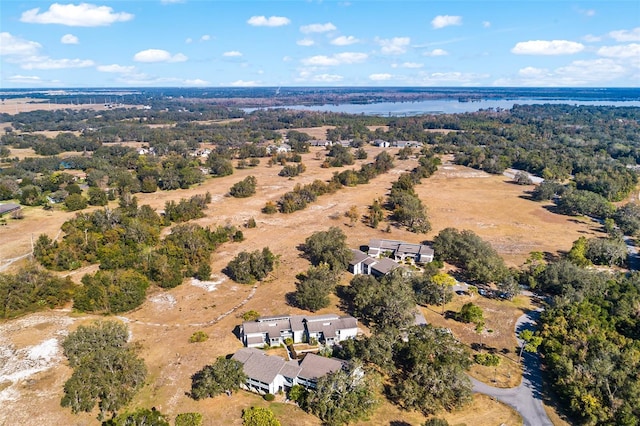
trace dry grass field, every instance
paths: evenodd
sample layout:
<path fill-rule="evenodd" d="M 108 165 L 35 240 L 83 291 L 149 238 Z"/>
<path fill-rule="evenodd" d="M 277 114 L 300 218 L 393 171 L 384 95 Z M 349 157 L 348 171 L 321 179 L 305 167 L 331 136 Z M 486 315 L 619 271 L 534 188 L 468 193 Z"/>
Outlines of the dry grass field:
<path fill-rule="evenodd" d="M 365 246 L 370 238 L 390 238 L 416 242 L 432 238 L 440 229 L 449 226 L 473 230 L 492 243 L 511 265 L 520 265 L 532 249 L 552 253 L 568 249 L 578 236 L 597 232 L 590 223 L 550 213 L 543 205 L 526 200 L 523 191 L 531 188 L 513 185 L 505 178 L 447 164 L 416 189 L 429 209 L 434 230 L 425 236 L 391 227 L 391 233 L 371 229 L 360 222 L 350 227 L 344 213 L 354 204 L 363 215 L 375 197 L 384 196 L 399 174 L 414 167 L 415 159 L 397 162 L 393 170 L 374 179 L 367 185 L 343 189 L 334 194 L 322 196 L 305 210 L 288 215 L 265 215 L 260 212 L 266 201 L 275 200 L 298 183 L 305 184 L 317 179 L 328 179 L 338 169 L 322 169 L 315 150 L 303 156 L 307 171 L 295 179 L 278 177 L 280 166 L 268 167 L 264 158 L 257 168 L 236 171 L 231 176 L 209 180 L 191 189 L 137 195 L 140 203 L 162 210 L 165 202 L 209 191 L 213 200 L 206 212 L 207 216 L 196 222 L 206 226 L 229 224 L 241 226 L 250 218 L 256 218 L 257 228 L 243 230 L 246 240 L 241 243 L 226 243 L 212 257 L 213 280 L 206 283 L 188 281 L 170 291 L 152 290 L 142 307 L 117 318 L 127 322 L 149 370 L 147 383 L 131 406 L 155 407 L 172 417 L 181 412 L 197 411 L 203 414 L 207 425 L 240 424 L 241 409 L 254 405 L 267 405 L 260 398 L 243 392 L 202 401 L 193 401 L 185 394 L 190 388 L 190 376 L 217 357 L 231 353 L 243 346 L 233 333 L 243 311 L 255 310 L 264 315 L 301 312 L 285 303 L 285 295 L 295 289 L 295 275 L 309 266 L 296 247 L 314 232 L 338 226 L 345 232 L 352 247 Z M 97 318 L 62 310 L 35 314 L 0 324 L 0 420 L 0 425 L 31 424 L 96 425 L 95 414 L 74 415 L 59 406 L 63 384 L 70 374 L 57 343 L 80 323 Z M 31 237 L 43 233 L 56 237 L 61 224 L 74 215 L 57 209 L 50 213 L 36 208 L 26 208 L 24 220 L 8 220 L 8 225 L 0 228 L 0 262 L 29 253 Z M 255 286 L 240 285 L 229 280 L 220 272 L 239 251 L 260 249 L 266 246 L 280 256 L 279 267 L 268 280 Z M 519 417 L 510 408 L 482 396 L 476 396 L 473 406 L 446 416 L 452 424 L 482 425 L 521 424 Z M 496 347 L 514 347 L 508 324 L 527 303 L 513 304 L 488 300 L 477 301 L 487 313 L 487 326 L 495 331 L 484 343 Z M 394 420 L 416 425 L 425 420 L 420 414 L 403 412 L 389 404 L 383 404 L 367 424 L 388 424 Z M 317 425 L 319 420 L 290 405 L 270 404 L 284 425 Z M 254 175 L 259 183 L 256 195 L 247 199 L 237 199 L 226 196 L 228 188 L 248 175 Z M 466 343 L 475 342 L 478 336 L 462 327 L 453 331 Z M 188 343 L 189 336 L 200 329 L 210 336 L 204 343 Z M 439 313 L 424 310 L 428 320 L 438 324 L 441 319 Z M 338 312 L 338 299 L 333 297 L 333 305 L 318 313 Z M 368 146 L 369 162 L 380 149 Z M 446 309 L 454 309 L 464 301 L 458 298 Z M 92 267 L 74 274 L 75 280 Z"/>

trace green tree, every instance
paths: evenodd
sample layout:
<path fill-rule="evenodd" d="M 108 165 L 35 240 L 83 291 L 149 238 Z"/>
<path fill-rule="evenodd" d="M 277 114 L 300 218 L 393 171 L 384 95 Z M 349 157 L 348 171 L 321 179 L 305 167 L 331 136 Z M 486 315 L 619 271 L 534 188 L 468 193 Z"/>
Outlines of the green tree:
<path fill-rule="evenodd" d="M 306 273 L 297 275 L 298 282 L 296 284 L 295 303 L 301 308 L 314 312 L 330 305 L 329 294 L 335 290 L 338 280 L 336 273 L 330 269 L 327 264 L 322 264 L 316 267 L 311 266 Z"/>
<path fill-rule="evenodd" d="M 410 281 L 400 270 L 394 270 L 379 281 L 369 275 L 357 275 L 351 280 L 350 284 L 344 291 L 350 311 L 356 316 L 374 326 L 376 330 L 400 330 L 412 323 L 414 319 L 415 300 Z"/>
<path fill-rule="evenodd" d="M 308 397 L 308 407 L 310 411 L 321 419 L 327 426 L 338 426 L 366 418 L 373 410 L 378 403 L 374 390 L 375 385 L 372 381 L 370 375 L 364 375 L 359 367 L 352 367 L 349 371 L 340 370 L 330 373 L 319 379 L 315 390 L 311 391 Z"/>
<path fill-rule="evenodd" d="M 617 209 L 613 216 L 613 218 L 616 224 L 622 231 L 626 235 L 636 235 L 640 229 L 640 204 L 636 203 L 629 203 Z"/>
<path fill-rule="evenodd" d="M 131 413 L 123 413 L 103 423 L 103 426 L 171 426 L 166 416 L 154 408 L 150 409 L 141 408 Z"/>
<path fill-rule="evenodd" d="M 88 203 L 87 199 L 80 194 L 71 194 L 65 198 L 64 204 L 68 211 L 74 211 L 81 210 L 87 207 Z"/>
<path fill-rule="evenodd" d="M 467 302 L 469 303 L 464 304 L 456 316 L 457 320 L 467 323 L 471 323 L 478 324 L 483 323 L 484 319 L 482 308 L 476 305 L 471 302 Z"/>
<path fill-rule="evenodd" d="M 211 153 L 207 160 L 207 165 L 210 170 L 210 174 L 216 177 L 220 177 L 230 175 L 233 173 L 233 165 L 231 161 L 217 154 Z"/>
<path fill-rule="evenodd" d="M 522 331 L 518 336 L 522 342 L 520 346 L 519 356 L 519 360 L 521 360 L 524 351 L 532 353 L 536 353 L 539 347 L 542 343 L 542 337 L 538 336 L 531 330 L 526 329 Z"/>
<path fill-rule="evenodd" d="M 319 265 L 326 262 L 333 271 L 344 271 L 353 257 L 353 255 L 346 243 L 346 236 L 340 228 L 336 227 L 332 227 L 325 231 L 316 232 L 306 239 L 302 249 L 304 253 L 314 265 Z"/>
<path fill-rule="evenodd" d="M 238 390 L 242 384 L 247 380 L 243 370 L 243 364 L 235 360 L 223 357 L 219 357 L 214 364 L 206 366 L 191 377 L 192 382 L 191 389 L 191 397 L 196 400 L 212 397 L 216 396 L 224 392 L 232 392 Z"/>
<path fill-rule="evenodd" d="M 74 371 L 64 386 L 64 395 L 61 401 L 62 407 L 70 407 L 73 413 L 92 411 L 97 403 L 99 407 L 98 420 L 102 419 L 106 413 L 115 413 L 130 402 L 135 394 L 143 386 L 147 371 L 143 360 L 136 357 L 135 349 L 128 344 L 128 330 L 123 323 L 111 321 L 103 321 L 90 326 L 81 326 L 67 337 L 62 344 L 64 353 Z"/>
<path fill-rule="evenodd" d="M 189 413 L 181 413 L 176 416 L 175 421 L 175 426 L 203 426 L 203 418 L 202 414 L 195 412 L 191 412 Z"/>
<path fill-rule="evenodd" d="M 83 286 L 78 290 L 74 299 L 74 308 L 88 312 L 117 313 L 129 311 L 141 305 L 144 301 L 149 282 L 147 278 L 138 272 L 130 270 L 118 270 L 113 271 L 99 270 L 93 275 L 84 275 L 82 279 Z"/>
<path fill-rule="evenodd" d="M 414 326 L 410 328 L 406 340 L 400 343 L 394 355 L 396 370 L 392 379 L 396 385 L 390 390 L 390 397 L 404 409 L 417 409 L 427 416 L 444 409 L 450 411 L 461 406 L 471 400 L 471 383 L 465 372 L 471 363 L 468 349 L 445 330 L 428 326 Z"/>
<path fill-rule="evenodd" d="M 225 270 L 226 274 L 235 281 L 240 283 L 247 284 L 262 280 L 274 269 L 278 258 L 270 251 L 267 246 L 261 250 L 257 250 L 251 253 L 244 251 L 240 253 L 233 259 L 229 262 Z"/>
<path fill-rule="evenodd" d="M 89 205 L 96 206 L 103 206 L 107 205 L 108 201 L 106 192 L 96 187 L 90 187 L 88 190 L 88 201 Z"/>
<path fill-rule="evenodd" d="M 257 407 L 252 407 L 243 410 L 242 418 L 243 422 L 243 426 L 280 426 L 281 424 L 277 419 L 275 415 L 269 408 Z"/>
<path fill-rule="evenodd" d="M 255 194 L 256 190 L 257 181 L 254 176 L 249 176 L 241 181 L 234 184 L 231 188 L 229 192 L 230 195 L 237 198 L 245 198 Z"/>

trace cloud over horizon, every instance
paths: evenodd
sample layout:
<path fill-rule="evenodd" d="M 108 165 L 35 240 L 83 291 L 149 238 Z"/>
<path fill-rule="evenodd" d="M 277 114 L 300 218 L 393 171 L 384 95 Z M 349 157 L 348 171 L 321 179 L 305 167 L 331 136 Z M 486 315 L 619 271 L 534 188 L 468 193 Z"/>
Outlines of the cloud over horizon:
<path fill-rule="evenodd" d="M 112 7 L 106 6 L 98 6 L 87 3 L 82 3 L 78 5 L 70 4 L 65 5 L 57 3 L 53 3 L 47 11 L 40 13 L 40 8 L 36 8 L 25 11 L 21 16 L 20 21 L 25 23 L 46 24 L 57 24 L 69 26 L 88 27 L 107 26 L 117 22 L 125 22 L 133 19 L 135 15 L 124 12 L 114 12 Z"/>

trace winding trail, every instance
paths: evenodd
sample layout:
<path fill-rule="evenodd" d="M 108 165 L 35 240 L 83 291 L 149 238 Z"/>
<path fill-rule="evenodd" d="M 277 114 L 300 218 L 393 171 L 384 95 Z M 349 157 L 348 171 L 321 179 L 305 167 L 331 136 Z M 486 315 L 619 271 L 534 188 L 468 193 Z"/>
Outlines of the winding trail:
<path fill-rule="evenodd" d="M 553 426 L 542 405 L 542 379 L 539 356 L 535 353 L 524 352 L 522 359 L 523 363 L 523 376 L 521 384 L 516 387 L 507 389 L 490 386 L 475 379 L 471 378 L 474 392 L 486 394 L 514 408 L 522 417 L 524 426 Z M 524 314 L 517 319 L 515 326 L 516 337 L 522 331 L 528 329 L 533 330 L 542 310 L 536 310 Z M 518 343 L 523 344 L 519 338 Z"/>

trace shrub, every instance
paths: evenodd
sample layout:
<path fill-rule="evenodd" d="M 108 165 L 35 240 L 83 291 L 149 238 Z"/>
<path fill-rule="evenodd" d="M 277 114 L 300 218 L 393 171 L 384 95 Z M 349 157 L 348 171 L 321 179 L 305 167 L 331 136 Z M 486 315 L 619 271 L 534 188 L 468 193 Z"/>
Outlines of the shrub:
<path fill-rule="evenodd" d="M 253 310 L 251 310 L 242 314 L 242 319 L 245 321 L 254 321 L 260 317 L 260 315 L 257 311 Z"/>
<path fill-rule="evenodd" d="M 193 333 L 189 339 L 190 344 L 191 343 L 197 343 L 204 342 L 209 339 L 207 338 L 209 337 L 205 332 L 201 331 L 197 331 Z"/>
<path fill-rule="evenodd" d="M 481 353 L 482 354 L 475 354 L 474 357 L 474 361 L 478 364 L 485 366 L 497 366 L 499 365 L 501 360 L 499 356 L 498 355 Z"/>
<path fill-rule="evenodd" d="M 265 401 L 269 401 L 270 402 L 275 400 L 275 395 L 271 394 L 272 393 L 269 393 L 265 394 L 264 397 L 263 397 Z"/>
<path fill-rule="evenodd" d="M 177 415 L 175 419 L 175 426 L 203 426 L 203 418 L 202 414 L 194 412 L 189 413 L 182 413 Z"/>

